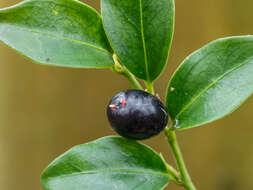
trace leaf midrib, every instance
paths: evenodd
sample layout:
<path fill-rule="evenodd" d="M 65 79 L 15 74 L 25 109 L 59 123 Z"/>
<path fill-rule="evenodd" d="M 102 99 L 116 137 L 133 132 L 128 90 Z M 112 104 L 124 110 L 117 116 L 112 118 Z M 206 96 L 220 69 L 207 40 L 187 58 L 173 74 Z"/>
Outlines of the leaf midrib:
<path fill-rule="evenodd" d="M 50 178 L 63 178 L 75 176 L 80 175 L 97 174 L 113 173 L 117 173 L 140 174 L 147 174 L 161 176 L 165 177 L 169 179 L 171 176 L 167 173 L 158 172 L 154 172 L 147 170 L 141 170 L 123 169 L 107 169 L 103 170 L 93 170 L 95 171 L 90 170 L 79 172 L 78 172 L 62 175 L 51 177 L 47 177 Z"/>
<path fill-rule="evenodd" d="M 61 39 L 73 42 L 74 43 L 75 43 L 87 46 L 91 48 L 93 48 L 105 53 L 110 54 L 108 55 L 113 55 L 110 52 L 105 49 L 99 47 L 92 44 L 86 42 L 73 39 L 63 36 L 61 36 L 45 32 L 38 31 L 33 29 L 34 30 L 25 29 L 27 28 L 17 27 L 18 29 L 26 31 L 33 33 L 39 34 L 52 37 L 59 39 Z"/>
<path fill-rule="evenodd" d="M 176 115 L 174 120 L 177 120 L 180 116 L 182 114 L 194 103 L 212 87 L 215 86 L 215 85 L 229 74 L 243 66 L 249 63 L 252 59 L 253 57 L 251 57 L 245 61 L 244 62 L 229 70 L 219 77 L 214 81 L 206 88 L 200 92 L 197 96 L 184 107 L 183 108 L 180 112 Z"/>
<path fill-rule="evenodd" d="M 146 45 L 144 33 L 143 15 L 142 4 L 142 0 L 139 0 L 140 6 L 139 4 L 140 8 L 140 16 L 141 32 L 142 42 L 143 46 L 144 60 L 146 73 L 147 81 L 150 81 L 149 71 L 147 58 Z"/>

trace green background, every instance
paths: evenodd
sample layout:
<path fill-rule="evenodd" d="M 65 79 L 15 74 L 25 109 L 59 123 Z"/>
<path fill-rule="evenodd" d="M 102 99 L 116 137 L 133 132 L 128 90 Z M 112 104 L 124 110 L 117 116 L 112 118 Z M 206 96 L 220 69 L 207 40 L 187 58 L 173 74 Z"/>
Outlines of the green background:
<path fill-rule="evenodd" d="M 110 128 L 105 115 L 105 107 L 111 96 L 123 89 L 130 88 L 127 80 L 114 74 L 109 70 L 89 70 L 58 68 L 43 66 L 34 64 L 0 43 L 0 174 L 0 189 L 17 190 L 41 190 L 40 181 L 40 173 L 53 159 L 76 144 L 80 144 L 107 135 L 115 134 Z M 253 98 L 251 97 L 246 103 L 231 115 L 219 121 L 200 127 L 189 130 L 178 132 L 178 136 L 186 162 L 194 182 L 199 190 L 248 190 L 253 189 L 253 126 Z M 163 99 L 169 78 L 180 62 L 190 53 L 217 38 L 234 35 L 253 34 L 253 0 L 191 0 L 187 1 L 181 0 L 176 0 L 176 25 L 175 36 L 168 65 L 157 83 L 156 89 Z M 173 162 L 164 135 L 160 135 L 144 142 L 150 145 L 159 152 L 163 152 L 164 156 L 169 162 Z M 6 0 L 0 0 L 0 8 L 11 5 L 20 1 Z M 86 2 L 99 10 L 99 0 L 86 0 Z M 168 190 L 178 190 L 183 189 L 170 184 Z"/>

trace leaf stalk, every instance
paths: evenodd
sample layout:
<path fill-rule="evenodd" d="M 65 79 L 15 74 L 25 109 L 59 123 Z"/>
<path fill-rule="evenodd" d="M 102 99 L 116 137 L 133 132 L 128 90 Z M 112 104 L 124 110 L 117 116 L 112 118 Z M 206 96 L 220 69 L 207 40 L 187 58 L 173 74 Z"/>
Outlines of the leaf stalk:
<path fill-rule="evenodd" d="M 135 88 L 141 90 L 143 90 L 143 88 L 136 78 L 135 77 L 126 67 L 121 64 L 116 54 L 113 54 L 113 59 L 115 64 L 113 65 L 112 70 L 114 72 L 121 75 L 126 77 L 132 85 Z"/>

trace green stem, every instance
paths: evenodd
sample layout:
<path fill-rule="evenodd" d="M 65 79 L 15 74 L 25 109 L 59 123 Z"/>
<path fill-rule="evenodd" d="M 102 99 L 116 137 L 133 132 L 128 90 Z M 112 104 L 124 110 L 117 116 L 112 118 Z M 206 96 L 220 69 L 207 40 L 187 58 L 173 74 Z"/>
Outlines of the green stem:
<path fill-rule="evenodd" d="M 147 82 L 149 81 L 145 82 L 146 87 L 148 92 L 154 95 L 155 94 L 154 85 L 153 87 L 153 82 Z"/>
<path fill-rule="evenodd" d="M 174 169 L 171 165 L 167 164 L 166 163 L 166 168 L 169 174 L 170 173 L 172 175 L 174 183 L 176 183 L 178 185 L 183 186 L 180 175 L 177 171 L 177 170 Z"/>
<path fill-rule="evenodd" d="M 143 90 L 143 88 L 132 73 L 131 73 L 125 68 L 124 74 L 123 72 L 122 75 L 124 75 L 134 87 L 135 88 L 141 90 Z"/>
<path fill-rule="evenodd" d="M 120 64 L 120 61 L 118 59 L 116 54 L 114 54 L 113 57 L 113 59 L 115 63 L 113 67 L 112 68 L 112 69 L 115 73 L 120 74 L 126 77 L 133 86 L 135 88 L 141 90 L 143 90 L 143 87 L 141 85 L 132 73 L 129 72 L 127 68 Z"/>
<path fill-rule="evenodd" d="M 166 128 L 165 131 L 165 135 L 166 135 L 168 139 L 168 143 L 170 144 L 174 157 L 175 160 L 179 169 L 181 176 L 182 183 L 186 190 L 196 190 L 196 189 L 191 179 L 184 162 L 183 157 L 178 144 L 176 136 L 175 131 L 172 130 L 168 128 Z"/>
<path fill-rule="evenodd" d="M 181 178 L 179 172 L 166 162 L 162 154 L 160 152 L 160 156 L 164 162 L 166 166 L 166 169 L 169 174 L 171 174 L 172 178 L 173 181 L 178 185 L 182 186 Z"/>

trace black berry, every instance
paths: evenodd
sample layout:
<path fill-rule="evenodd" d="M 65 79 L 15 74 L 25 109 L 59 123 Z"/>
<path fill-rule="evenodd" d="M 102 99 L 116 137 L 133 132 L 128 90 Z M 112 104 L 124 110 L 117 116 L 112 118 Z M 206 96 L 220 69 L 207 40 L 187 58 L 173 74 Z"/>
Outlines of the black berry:
<path fill-rule="evenodd" d="M 127 90 L 119 93 L 114 96 L 109 103 L 107 107 L 107 113 L 108 119 L 113 129 L 120 135 L 127 138 L 139 140 L 146 139 L 156 135 L 160 133 L 164 129 L 167 124 L 168 120 L 168 115 L 165 107 L 161 101 L 156 97 L 144 91 L 138 90 Z"/>

